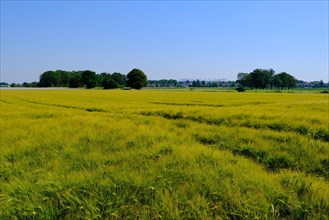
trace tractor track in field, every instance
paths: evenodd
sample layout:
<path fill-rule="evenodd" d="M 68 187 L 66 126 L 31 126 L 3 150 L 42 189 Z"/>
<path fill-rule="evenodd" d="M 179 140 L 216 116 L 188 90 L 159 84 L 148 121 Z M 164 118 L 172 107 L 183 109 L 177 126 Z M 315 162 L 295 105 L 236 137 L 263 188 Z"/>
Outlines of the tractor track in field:
<path fill-rule="evenodd" d="M 200 116 L 185 115 L 181 112 L 173 113 L 164 112 L 160 111 L 153 112 L 149 111 L 150 112 L 141 112 L 141 115 L 148 116 L 153 116 L 160 117 L 171 120 L 184 120 L 207 124 L 210 125 L 222 125 L 230 127 L 242 127 L 256 129 L 258 130 L 263 129 L 267 129 L 280 132 L 294 132 L 298 134 L 311 137 L 325 142 L 329 142 L 329 131 L 324 129 L 319 129 L 317 130 L 311 127 L 303 125 L 297 126 L 295 127 L 285 123 L 279 123 L 275 122 L 269 123 L 260 123 L 256 121 L 246 120 L 242 122 L 237 123 L 233 121 L 228 118 L 213 118 L 213 119 Z"/>
<path fill-rule="evenodd" d="M 242 122 L 237 123 L 233 121 L 228 118 L 208 118 L 201 116 L 185 115 L 181 112 L 172 113 L 161 111 L 151 112 L 153 111 L 143 111 L 138 114 L 145 116 L 153 116 L 160 117 L 171 120 L 178 120 L 176 119 L 192 121 L 212 125 L 222 125 L 230 127 L 243 127 L 255 129 L 259 130 L 262 129 L 267 129 L 280 132 L 294 132 L 298 134 L 311 137 L 325 142 L 329 142 L 329 131 L 324 129 L 316 129 L 304 125 L 296 126 L 292 126 L 286 123 L 279 123 L 275 122 L 269 123 L 260 123 L 256 121 L 246 120 Z M 17 100 L 33 104 L 62 108 L 78 110 L 90 112 L 94 112 L 111 113 L 111 111 L 104 109 L 92 107 L 82 107 L 67 105 L 46 103 L 16 98 Z"/>
<path fill-rule="evenodd" d="M 194 106 L 201 107 L 212 107 L 216 108 L 225 107 L 237 107 L 251 105 L 263 105 L 270 104 L 267 102 L 262 102 L 256 101 L 258 102 L 251 102 L 240 104 L 215 104 L 197 103 L 181 103 L 163 102 L 148 102 L 152 104 L 164 105 L 181 106 L 187 106 L 196 107 Z"/>
<path fill-rule="evenodd" d="M 103 109 L 92 107 L 86 107 L 88 108 L 82 107 L 74 106 L 59 104 L 55 104 L 45 103 L 34 101 L 22 99 L 16 98 L 17 100 L 33 104 L 41 105 L 46 106 L 48 106 L 62 108 L 70 109 L 79 110 L 90 112 L 97 112 L 110 113 L 110 111 Z"/>

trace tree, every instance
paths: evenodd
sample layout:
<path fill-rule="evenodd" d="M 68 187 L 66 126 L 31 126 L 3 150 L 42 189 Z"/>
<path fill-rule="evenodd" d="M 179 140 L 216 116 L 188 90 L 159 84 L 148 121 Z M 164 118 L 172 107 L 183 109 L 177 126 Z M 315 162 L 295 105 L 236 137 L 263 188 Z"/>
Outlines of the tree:
<path fill-rule="evenodd" d="M 246 73 L 238 73 L 237 80 L 236 82 L 240 84 L 239 85 L 243 87 L 250 86 L 250 74 Z"/>
<path fill-rule="evenodd" d="M 39 83 L 40 87 L 56 87 L 60 86 L 61 81 L 60 76 L 61 75 L 57 72 L 51 71 L 47 71 L 40 75 L 40 78 Z"/>
<path fill-rule="evenodd" d="M 111 75 L 112 80 L 116 82 L 119 88 L 120 87 L 124 87 L 126 85 L 127 77 L 126 75 L 116 72 Z"/>
<path fill-rule="evenodd" d="M 196 87 L 200 87 L 200 80 L 198 78 L 196 82 Z"/>
<path fill-rule="evenodd" d="M 277 88 L 281 88 L 282 86 L 282 82 L 281 78 L 279 74 L 278 74 L 274 76 L 272 80 L 272 82 L 273 86 Z"/>
<path fill-rule="evenodd" d="M 82 80 L 81 82 L 81 78 L 82 72 L 80 71 L 76 72 L 71 72 L 70 76 L 71 75 L 69 82 L 69 87 L 71 88 L 75 88 L 82 87 L 83 85 Z"/>
<path fill-rule="evenodd" d="M 286 72 L 282 72 L 274 76 L 272 82 L 273 80 L 273 85 L 277 88 L 284 89 L 282 88 L 287 88 L 289 89 L 295 87 L 297 83 L 297 81 L 294 77 L 289 74 L 286 73 Z"/>
<path fill-rule="evenodd" d="M 104 89 L 112 89 L 119 88 L 119 87 L 118 83 L 114 81 L 111 75 L 110 74 L 103 80 L 102 85 Z"/>
<path fill-rule="evenodd" d="M 0 82 L 0 87 L 8 87 L 10 85 L 8 83 L 4 82 Z"/>
<path fill-rule="evenodd" d="M 297 83 L 297 80 L 291 75 L 285 72 L 282 72 L 277 75 L 279 78 L 280 76 L 281 82 L 280 88 L 282 89 L 283 88 L 287 88 L 289 89 L 295 87 Z"/>
<path fill-rule="evenodd" d="M 254 71 L 248 74 L 249 73 L 238 73 L 236 82 L 240 84 L 239 85 L 243 87 L 248 86 L 253 89 L 257 89 L 274 88 L 272 87 L 284 89 L 285 88 L 292 88 L 296 86 L 297 82 L 297 80 L 292 76 L 284 72 L 275 75 L 275 71 L 272 69 L 255 69 Z"/>
<path fill-rule="evenodd" d="M 178 81 L 173 79 L 169 79 L 169 81 L 168 82 L 171 87 L 171 85 L 175 87 L 178 85 Z"/>
<path fill-rule="evenodd" d="M 102 85 L 104 80 L 108 77 L 109 74 L 105 72 L 103 72 L 99 74 L 96 74 L 96 86 L 101 86 L 99 87 L 104 86 Z"/>
<path fill-rule="evenodd" d="M 87 89 L 94 88 L 96 85 L 96 73 L 92 71 L 88 70 L 84 71 L 83 71 L 81 76 L 81 80 L 84 85 L 85 85 Z"/>
<path fill-rule="evenodd" d="M 138 69 L 134 69 L 128 73 L 127 76 L 127 86 L 128 86 L 135 89 L 140 89 L 145 86 L 146 86 L 147 82 L 147 77 L 144 73 L 144 72 Z"/>
<path fill-rule="evenodd" d="M 55 73 L 59 75 L 60 79 L 60 85 L 64 87 L 65 87 L 69 86 L 69 82 L 71 75 L 70 77 L 70 72 L 60 70 L 56 70 Z"/>
<path fill-rule="evenodd" d="M 23 82 L 22 87 L 30 87 L 30 84 L 26 82 Z"/>
<path fill-rule="evenodd" d="M 272 69 L 264 70 L 266 69 L 255 69 L 254 71 L 250 73 L 250 83 L 252 88 L 259 89 L 263 89 L 267 88 L 271 86 L 271 81 L 272 77 L 274 74 L 274 70 Z"/>
<path fill-rule="evenodd" d="M 32 87 L 34 88 L 38 87 L 38 82 L 34 81 L 30 83 L 30 87 Z"/>
<path fill-rule="evenodd" d="M 239 92 L 245 92 L 245 88 L 241 86 L 240 86 L 235 89 Z"/>

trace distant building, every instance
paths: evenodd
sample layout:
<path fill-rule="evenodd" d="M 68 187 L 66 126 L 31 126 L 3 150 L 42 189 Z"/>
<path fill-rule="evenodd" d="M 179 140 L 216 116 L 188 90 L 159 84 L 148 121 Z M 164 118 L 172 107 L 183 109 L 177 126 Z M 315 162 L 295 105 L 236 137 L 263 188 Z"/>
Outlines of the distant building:
<path fill-rule="evenodd" d="M 299 80 L 297 84 L 297 87 L 300 88 L 328 88 L 329 86 L 329 82 L 325 83 L 322 80 L 318 81 L 314 81 L 308 82 L 300 80 Z"/>
<path fill-rule="evenodd" d="M 0 87 L 9 87 L 9 84 L 5 82 L 0 82 Z"/>

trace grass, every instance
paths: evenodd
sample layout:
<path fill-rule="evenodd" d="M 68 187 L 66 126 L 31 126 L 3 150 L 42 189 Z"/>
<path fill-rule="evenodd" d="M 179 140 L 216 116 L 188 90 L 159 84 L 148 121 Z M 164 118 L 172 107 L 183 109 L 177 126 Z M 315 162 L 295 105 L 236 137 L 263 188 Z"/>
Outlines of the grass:
<path fill-rule="evenodd" d="M 52 219 L 56 218 L 81 219 L 243 219 L 326 219 L 329 215 L 329 194 L 328 95 L 317 93 L 252 93 L 176 90 L 108 91 L 94 90 L 1 90 L 0 191 L 0 219 Z"/>

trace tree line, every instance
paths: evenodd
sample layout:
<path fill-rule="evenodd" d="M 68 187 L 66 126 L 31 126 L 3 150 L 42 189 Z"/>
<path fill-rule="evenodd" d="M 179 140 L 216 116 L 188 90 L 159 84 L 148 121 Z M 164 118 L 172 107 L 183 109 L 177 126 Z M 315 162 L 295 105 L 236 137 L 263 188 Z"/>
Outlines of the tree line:
<path fill-rule="evenodd" d="M 47 71 L 41 74 L 39 78 L 39 82 L 37 83 L 37 87 L 66 87 L 75 88 L 84 87 L 90 89 L 96 87 L 102 87 L 105 89 L 113 89 L 117 88 L 130 87 L 136 89 L 140 89 L 147 85 L 147 77 L 144 72 L 138 69 L 132 69 L 127 75 L 116 72 L 112 73 L 112 74 L 104 72 L 96 75 L 96 72 L 90 70 L 78 71 L 65 71 L 61 70 L 51 71 Z"/>
<path fill-rule="evenodd" d="M 202 81 L 198 79 L 190 82 L 189 81 L 185 82 L 189 84 L 189 87 L 234 87 L 236 86 L 236 82 L 234 81 L 225 81 L 227 80 L 219 81 L 208 81 L 202 80 Z"/>
<path fill-rule="evenodd" d="M 105 89 L 111 89 L 129 87 L 139 89 L 146 86 L 151 87 L 237 87 L 241 90 L 245 90 L 246 87 L 252 89 L 288 89 L 296 87 L 305 88 L 320 88 L 328 87 L 329 83 L 324 83 L 322 80 L 309 82 L 299 81 L 293 76 L 285 72 L 278 73 L 277 75 L 273 69 L 256 69 L 249 73 L 237 73 L 237 81 L 217 81 L 193 80 L 179 81 L 172 79 L 148 80 L 144 72 L 138 69 L 134 69 L 127 74 L 127 75 L 116 72 L 112 73 L 107 73 L 105 72 L 98 74 L 91 70 L 77 71 L 65 71 L 61 70 L 51 71 L 47 71 L 41 74 L 39 78 L 39 82 L 35 81 L 35 82 L 19 84 L 13 83 L 9 85 L 7 82 L 0 82 L 0 87 L 65 87 L 76 88 L 83 87 L 87 88 L 102 87 Z"/>
<path fill-rule="evenodd" d="M 175 87 L 179 86 L 178 84 L 179 82 L 177 80 L 173 79 L 162 79 L 160 80 L 148 80 L 147 86 L 148 85 L 150 87 Z"/>
<path fill-rule="evenodd" d="M 237 81 L 236 81 L 240 86 L 244 87 L 248 87 L 252 89 L 270 89 L 274 88 L 279 89 L 288 89 L 293 88 L 297 86 L 297 79 L 291 75 L 285 72 L 282 72 L 276 75 L 274 69 L 256 69 L 250 73 L 239 73 L 237 76 Z"/>

